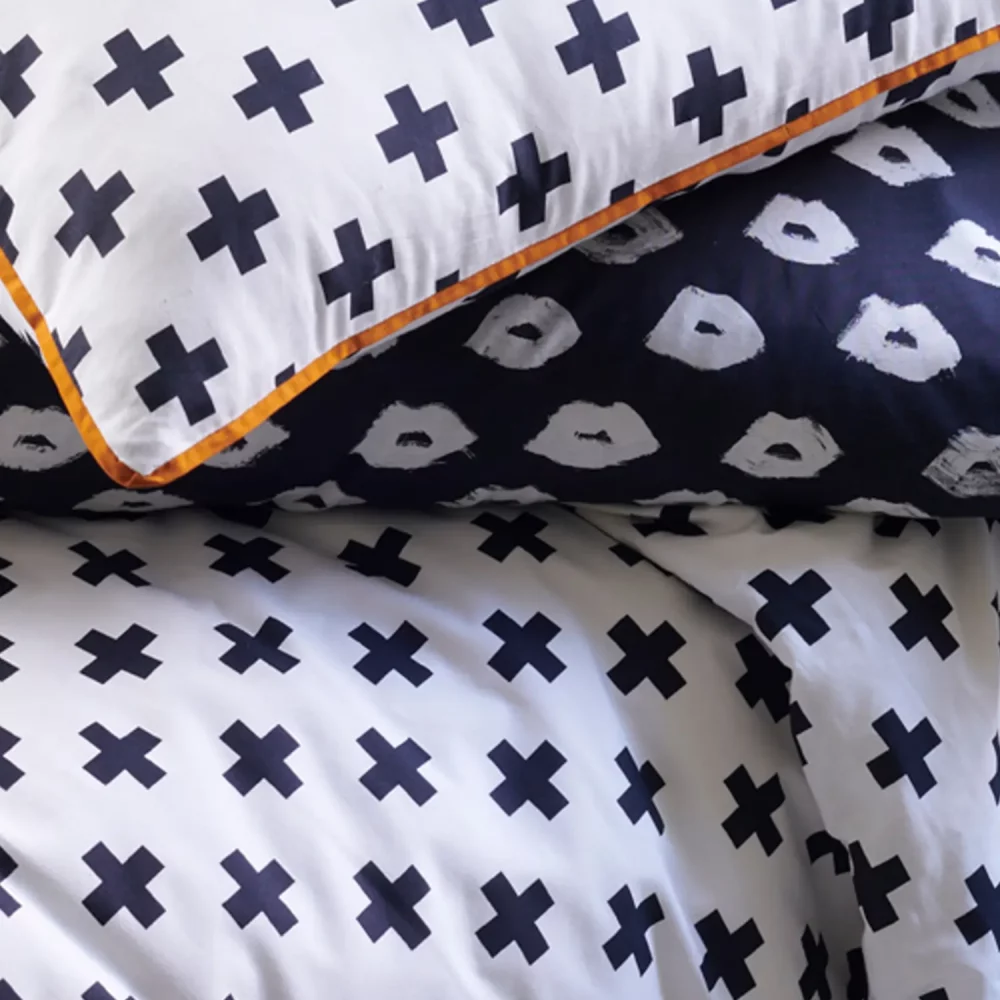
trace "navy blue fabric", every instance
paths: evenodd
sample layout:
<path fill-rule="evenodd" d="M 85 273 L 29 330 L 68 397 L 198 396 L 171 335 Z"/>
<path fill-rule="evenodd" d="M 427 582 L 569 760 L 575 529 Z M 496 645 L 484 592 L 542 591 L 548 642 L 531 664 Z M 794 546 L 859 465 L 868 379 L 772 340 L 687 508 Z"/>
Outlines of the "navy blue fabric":
<path fill-rule="evenodd" d="M 901 503 L 931 515 L 1000 514 L 1000 156 L 1000 77 L 988 77 L 924 104 L 907 107 L 856 135 L 794 156 L 760 173 L 726 178 L 653 208 L 617 230 L 407 335 L 383 352 L 339 369 L 277 414 L 257 442 L 232 450 L 222 467 L 203 467 L 168 488 L 165 495 L 210 505 L 255 504 L 291 490 L 307 509 L 349 498 L 392 507 L 544 494 L 564 501 L 627 502 L 676 493 L 679 501 L 706 494 L 763 506 L 820 507 L 862 502 L 894 512 Z M 29 469 L 20 458 L 37 410 L 60 405 L 48 378 L 20 338 L 0 353 L 0 401 L 23 409 L 0 412 L 0 493 L 10 504 L 45 511 L 68 510 L 113 487 L 88 456 L 73 457 L 58 443 L 35 440 Z M 734 319 L 730 305 L 685 334 L 660 322 L 679 296 L 699 309 L 715 295 L 734 300 L 751 319 Z M 507 324 L 484 322 L 499 307 L 509 311 Z M 641 255 L 652 239 L 666 246 Z"/>

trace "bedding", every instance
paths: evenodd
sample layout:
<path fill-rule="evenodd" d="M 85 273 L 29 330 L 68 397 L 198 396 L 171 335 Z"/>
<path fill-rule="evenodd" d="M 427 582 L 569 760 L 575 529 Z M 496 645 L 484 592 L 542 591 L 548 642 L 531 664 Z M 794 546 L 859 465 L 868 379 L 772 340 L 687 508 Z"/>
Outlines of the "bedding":
<path fill-rule="evenodd" d="M 1000 981 L 998 908 L 998 545 L 985 521 L 923 522 L 842 515 L 823 523 L 775 523 L 748 509 L 696 509 L 685 537 L 671 530 L 669 511 L 541 508 L 422 515 L 343 511 L 307 518 L 279 513 L 257 528 L 204 513 L 174 512 L 138 521 L 14 520 L 0 521 L 0 995 L 6 1000 L 329 998 L 453 1000 L 485 997 L 816 1000 L 991 1000 Z"/>
<path fill-rule="evenodd" d="M 993 73 L 951 89 L 751 176 L 724 178 L 699 191 L 656 205 L 556 261 L 336 370 L 234 446 L 164 490 L 122 491 L 90 459 L 43 368 L 16 337 L 0 353 L 0 494 L 10 506 L 54 513 L 147 509 L 191 503 L 220 507 L 269 502 L 296 511 L 363 502 L 384 506 L 466 505 L 490 500 L 685 503 L 734 501 L 766 507 L 844 507 L 910 515 L 996 515 L 1000 505 L 1000 357 L 995 330 L 1000 307 L 1000 76 Z"/>
<path fill-rule="evenodd" d="M 163 486 L 249 434 L 341 360 L 623 219 L 645 205 L 831 123 L 864 102 L 874 115 L 885 106 L 876 96 L 971 76 L 961 58 L 989 49 L 992 69 L 1000 67 L 1000 0 L 863 0 L 816 4 L 784 0 L 726 0 L 715 3 L 597 0 L 541 5 L 531 0 L 387 0 L 382 3 L 173 2 L 166 6 L 107 0 L 97 5 L 43 0 L 6 6 L 0 32 L 0 277 L 38 345 L 81 435 L 108 475 L 124 486 Z"/>

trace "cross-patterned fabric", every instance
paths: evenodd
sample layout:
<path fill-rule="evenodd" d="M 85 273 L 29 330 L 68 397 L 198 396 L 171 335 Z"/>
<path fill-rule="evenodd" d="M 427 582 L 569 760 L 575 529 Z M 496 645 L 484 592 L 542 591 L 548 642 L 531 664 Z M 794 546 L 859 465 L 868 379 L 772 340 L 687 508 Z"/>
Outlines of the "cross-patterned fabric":
<path fill-rule="evenodd" d="M 936 522 L 850 515 L 797 523 L 739 508 L 689 508 L 691 531 L 674 530 L 651 509 L 540 508 L 423 515 L 336 512 L 309 518 L 277 513 L 258 526 L 187 511 L 134 521 L 0 521 L 0 998 L 139 999 L 174 994 L 216 1000 L 324 1000 L 333 981 L 344 998 L 464 1000 L 470 996 L 703 1000 L 707 995 L 752 1000 L 993 1000 L 1000 971 L 1000 855 L 995 836 L 1000 780 L 997 540 L 985 521 Z"/>
<path fill-rule="evenodd" d="M 36 340 L 87 443 L 108 473 L 122 485 L 163 486 L 248 434 L 343 358 L 609 226 L 652 200 L 703 180 L 819 125 L 846 128 L 844 114 L 862 102 L 869 117 L 883 111 L 882 90 L 916 96 L 944 80 L 960 84 L 983 64 L 970 54 L 991 46 L 987 69 L 1000 66 L 1000 0 L 854 0 L 816 5 L 800 0 L 683 0 L 560 0 L 333 0 L 254 1 L 223 10 L 192 0 L 156 5 L 106 0 L 93 9 L 68 0 L 49 0 L 6 11 L 0 30 L 0 276 Z"/>

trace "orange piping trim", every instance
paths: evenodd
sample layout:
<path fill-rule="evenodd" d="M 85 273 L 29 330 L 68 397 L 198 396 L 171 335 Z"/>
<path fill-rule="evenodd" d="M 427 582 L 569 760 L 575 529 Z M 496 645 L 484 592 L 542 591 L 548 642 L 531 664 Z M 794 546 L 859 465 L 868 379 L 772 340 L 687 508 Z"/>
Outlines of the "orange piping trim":
<path fill-rule="evenodd" d="M 242 438 L 351 355 L 382 340 L 426 316 L 583 240 L 665 197 L 748 160 L 831 121 L 879 95 L 973 53 L 1000 42 L 1000 26 L 996 26 L 869 83 L 797 119 L 662 180 L 481 271 L 334 346 L 234 420 L 145 476 L 130 468 L 115 455 L 98 429 L 61 357 L 45 319 L 11 263 L 0 249 L 0 279 L 37 338 L 46 364 L 67 409 L 90 452 L 110 478 L 125 488 L 159 487 L 174 481 Z"/>

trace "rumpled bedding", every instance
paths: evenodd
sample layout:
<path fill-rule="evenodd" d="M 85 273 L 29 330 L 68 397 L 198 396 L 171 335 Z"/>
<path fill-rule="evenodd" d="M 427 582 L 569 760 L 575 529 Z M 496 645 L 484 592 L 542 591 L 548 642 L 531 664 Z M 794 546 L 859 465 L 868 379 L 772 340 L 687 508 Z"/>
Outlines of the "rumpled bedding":
<path fill-rule="evenodd" d="M 355 511 L 230 519 L 188 510 L 131 521 L 5 520 L 0 525 L 0 989 L 3 1000 L 248 1000 L 556 998 L 992 1000 L 1000 995 L 998 544 L 990 522 L 762 513 L 740 508 L 547 508 L 402 515 Z"/>

